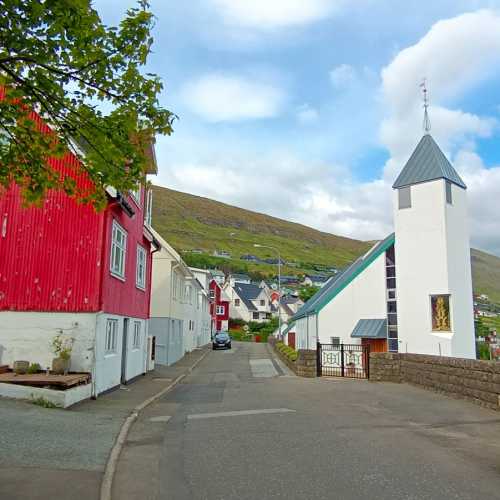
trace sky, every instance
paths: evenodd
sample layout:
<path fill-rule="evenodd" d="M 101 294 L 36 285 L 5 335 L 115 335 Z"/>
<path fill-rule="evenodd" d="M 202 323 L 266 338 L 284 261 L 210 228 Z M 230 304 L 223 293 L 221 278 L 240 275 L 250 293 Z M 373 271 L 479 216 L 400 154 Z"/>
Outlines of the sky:
<path fill-rule="evenodd" d="M 151 8 L 156 17 L 153 49 L 146 70 L 158 74 L 164 82 L 161 104 L 178 115 L 173 136 L 157 138 L 158 175 L 153 183 L 300 223 L 335 234 L 366 240 L 381 239 L 393 230 L 392 183 L 423 134 L 421 82 L 426 78 L 430 107 L 431 133 L 467 184 L 472 246 L 500 255 L 500 0 L 483 1 L 475 0 L 260 0 L 151 0 Z M 131 0 L 98 0 L 93 3 L 106 24 L 117 24 Z"/>

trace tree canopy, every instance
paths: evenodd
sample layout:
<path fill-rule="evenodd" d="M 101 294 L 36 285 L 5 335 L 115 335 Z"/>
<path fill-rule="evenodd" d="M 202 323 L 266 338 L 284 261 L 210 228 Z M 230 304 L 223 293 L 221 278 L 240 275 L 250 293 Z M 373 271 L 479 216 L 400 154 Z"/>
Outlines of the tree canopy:
<path fill-rule="evenodd" d="M 147 0 L 140 0 L 137 6 L 128 10 L 117 28 L 104 25 L 90 0 L 3 0 L 0 21 L 0 124 L 0 185 L 7 187 L 13 182 L 20 186 L 25 200 L 31 203 L 41 202 L 48 189 L 61 189 L 83 202 L 104 206 L 106 185 L 122 191 L 133 189 L 144 179 L 145 149 L 156 134 L 171 134 L 175 115 L 160 105 L 159 100 L 162 84 L 158 76 L 143 71 L 153 42 L 151 35 L 154 19 Z M 80 193 L 73 178 L 54 171 L 47 162 L 48 158 L 62 155 L 70 149 L 79 159 L 96 188 L 92 193 Z M 43 132 L 33 117 L 34 110 L 54 133 Z"/>

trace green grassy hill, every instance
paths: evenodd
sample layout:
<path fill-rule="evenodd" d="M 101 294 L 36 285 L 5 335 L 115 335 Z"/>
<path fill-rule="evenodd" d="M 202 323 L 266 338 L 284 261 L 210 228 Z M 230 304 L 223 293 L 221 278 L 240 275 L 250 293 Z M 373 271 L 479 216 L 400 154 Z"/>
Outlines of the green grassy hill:
<path fill-rule="evenodd" d="M 241 255 L 252 254 L 261 258 L 276 257 L 271 251 L 260 248 L 253 248 L 255 243 L 279 247 L 283 260 L 297 263 L 295 267 L 285 266 L 283 274 L 294 274 L 302 272 L 310 272 L 316 266 L 343 268 L 368 249 L 372 243 L 346 238 L 319 231 L 306 226 L 232 206 L 209 199 L 188 194 L 161 187 L 154 186 L 153 226 L 175 248 L 180 252 L 195 249 L 203 250 L 204 254 L 200 255 L 182 253 L 189 265 L 217 266 L 221 268 L 258 273 L 268 276 L 276 274 L 276 266 L 250 263 L 238 259 Z M 493 301 L 500 303 L 500 258 L 472 249 L 473 277 L 476 293 L 487 293 Z M 225 250 L 231 253 L 232 260 L 210 257 L 214 250 Z"/>

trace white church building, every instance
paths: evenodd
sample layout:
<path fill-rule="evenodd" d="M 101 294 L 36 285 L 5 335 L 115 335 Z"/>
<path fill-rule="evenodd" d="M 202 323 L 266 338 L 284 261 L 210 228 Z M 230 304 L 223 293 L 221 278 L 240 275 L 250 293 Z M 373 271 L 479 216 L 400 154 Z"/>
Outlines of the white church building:
<path fill-rule="evenodd" d="M 466 185 L 430 135 L 426 132 L 393 185 L 395 232 L 374 246 L 342 273 L 329 280 L 293 317 L 297 349 L 315 349 L 317 341 L 324 344 L 369 344 L 372 352 L 391 351 L 471 358 L 476 358 L 473 312 L 473 298 L 467 212 Z"/>

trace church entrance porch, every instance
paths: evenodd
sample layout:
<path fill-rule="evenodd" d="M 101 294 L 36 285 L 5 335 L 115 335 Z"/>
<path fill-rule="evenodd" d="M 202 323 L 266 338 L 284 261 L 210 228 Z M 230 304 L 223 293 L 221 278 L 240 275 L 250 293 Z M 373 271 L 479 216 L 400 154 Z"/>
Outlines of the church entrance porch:
<path fill-rule="evenodd" d="M 325 344 L 317 343 L 317 372 L 318 376 L 343 377 L 369 379 L 369 362 L 370 344 Z"/>

